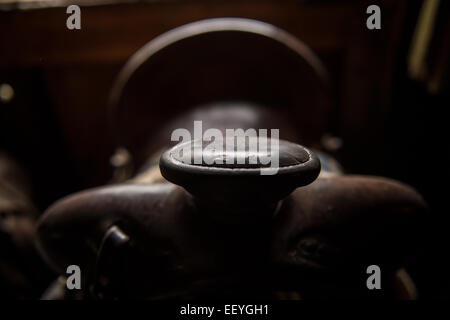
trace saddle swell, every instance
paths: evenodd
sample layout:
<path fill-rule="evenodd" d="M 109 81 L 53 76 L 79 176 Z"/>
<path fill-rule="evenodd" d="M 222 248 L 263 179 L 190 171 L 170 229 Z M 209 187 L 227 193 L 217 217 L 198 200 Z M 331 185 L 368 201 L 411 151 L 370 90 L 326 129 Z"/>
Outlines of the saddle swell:
<path fill-rule="evenodd" d="M 247 283 L 246 290 L 256 289 L 271 293 L 297 283 L 292 289 L 308 297 L 304 278 L 317 279 L 317 284 L 335 287 L 337 283 L 347 285 L 367 265 L 376 264 L 382 266 L 386 274 L 393 274 L 403 266 L 408 253 L 418 240 L 420 222 L 426 211 L 426 203 L 413 189 L 390 179 L 360 176 L 336 176 L 318 179 L 310 185 L 299 188 L 283 200 L 275 216 L 266 221 L 262 219 L 241 225 L 222 223 L 203 210 L 199 211 L 189 194 L 183 189 L 168 182 L 146 185 L 125 184 L 88 190 L 59 201 L 46 212 L 39 225 L 38 232 L 42 251 L 62 275 L 69 264 L 77 264 L 92 274 L 97 273 L 96 264 L 103 254 L 101 248 L 106 233 L 113 226 L 119 226 L 130 239 L 125 269 L 129 272 L 120 275 L 120 282 L 128 284 L 120 289 L 120 295 L 144 292 L 145 297 L 164 295 L 168 291 L 189 290 L 195 283 L 213 279 L 214 283 L 240 279 L 246 274 L 257 273 L 266 282 Z M 133 273 L 136 267 L 138 261 L 139 270 L 146 270 L 146 281 L 138 281 Z M 243 290 L 243 283 L 234 287 L 233 292 Z M 156 287 L 155 282 L 164 283 Z M 207 289 L 194 287 L 198 291 Z M 287 273 L 291 278 L 285 280 Z M 288 273 L 279 271 L 287 269 Z"/>

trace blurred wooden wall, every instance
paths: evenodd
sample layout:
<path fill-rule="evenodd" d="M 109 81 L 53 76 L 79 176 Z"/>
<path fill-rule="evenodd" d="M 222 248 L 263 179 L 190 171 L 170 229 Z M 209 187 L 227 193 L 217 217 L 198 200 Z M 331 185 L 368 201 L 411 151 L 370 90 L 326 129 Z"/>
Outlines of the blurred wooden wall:
<path fill-rule="evenodd" d="M 248 17 L 271 23 L 294 34 L 308 45 L 323 59 L 332 77 L 333 96 L 336 106 L 335 120 L 328 132 L 343 138 L 344 146 L 338 157 L 355 170 L 364 168 L 362 164 L 374 154 L 369 142 L 377 143 L 383 132 L 384 120 L 390 111 L 395 68 L 401 47 L 408 29 L 405 22 L 413 2 L 417 5 L 418 1 L 263 1 L 157 1 L 149 3 L 116 4 L 81 7 L 82 17 L 82 30 L 71 31 L 66 28 L 66 7 L 0 11 L 0 82 L 14 82 L 16 78 L 7 75 L 36 74 L 27 82 L 19 81 L 17 95 L 27 95 L 28 110 L 45 109 L 54 116 L 55 133 L 47 136 L 60 135 L 76 177 L 80 179 L 79 188 L 106 183 L 111 175 L 109 160 L 114 148 L 106 117 L 107 97 L 114 78 L 124 63 L 133 53 L 147 42 L 167 30 L 195 20 L 214 17 Z M 382 30 L 368 30 L 366 26 L 366 9 L 369 4 L 378 4 L 382 11 Z M 33 98 L 35 81 L 40 81 L 39 87 L 45 92 Z"/>

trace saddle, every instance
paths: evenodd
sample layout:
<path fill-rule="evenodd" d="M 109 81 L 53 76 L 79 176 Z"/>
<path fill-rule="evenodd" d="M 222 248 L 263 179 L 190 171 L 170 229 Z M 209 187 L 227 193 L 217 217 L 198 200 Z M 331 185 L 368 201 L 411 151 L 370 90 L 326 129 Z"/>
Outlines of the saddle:
<path fill-rule="evenodd" d="M 40 218 L 37 229 L 40 252 L 48 263 L 64 277 L 68 265 L 78 265 L 82 273 L 81 297 L 87 299 L 157 299 L 229 297 L 282 299 L 345 298 L 415 298 L 414 283 L 406 271 L 408 256 L 414 252 L 420 222 L 427 210 L 427 204 L 414 189 L 400 182 L 382 177 L 346 174 L 334 159 L 318 149 L 318 142 L 328 126 L 333 108 L 327 82 L 327 73 L 319 59 L 305 44 L 286 32 L 266 23 L 246 19 L 224 18 L 199 21 L 172 30 L 151 41 L 131 57 L 119 75 L 111 92 L 111 123 L 119 145 L 114 183 L 70 195 L 56 202 Z M 260 171 L 268 166 L 259 161 L 249 161 L 264 155 L 260 149 L 245 155 L 242 163 L 229 161 L 248 146 L 248 140 L 236 140 L 233 147 L 215 151 L 214 157 L 221 162 L 193 161 L 181 156 L 181 148 L 194 149 L 199 140 L 193 139 L 176 144 L 170 136 L 178 127 L 194 133 L 195 122 L 201 122 L 204 133 L 208 128 L 226 136 L 227 130 L 278 129 L 276 174 L 263 175 Z M 369 290 L 366 282 L 368 267 L 375 265 L 381 269 L 381 290 Z"/>

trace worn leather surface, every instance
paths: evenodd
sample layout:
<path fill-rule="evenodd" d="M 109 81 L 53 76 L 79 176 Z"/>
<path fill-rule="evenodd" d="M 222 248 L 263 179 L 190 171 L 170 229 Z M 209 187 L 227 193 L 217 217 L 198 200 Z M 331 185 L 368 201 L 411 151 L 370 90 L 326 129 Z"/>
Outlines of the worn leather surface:
<path fill-rule="evenodd" d="M 311 275 L 324 274 L 323 283 L 357 277 L 366 264 L 377 264 L 393 269 L 402 265 L 403 260 L 418 238 L 418 221 L 427 209 L 424 201 L 413 189 L 390 179 L 359 176 L 337 176 L 329 178 L 321 178 L 308 186 L 296 190 L 284 200 L 278 212 L 271 219 L 256 219 L 251 223 L 240 225 L 223 224 L 215 219 L 213 214 L 197 210 L 191 196 L 183 188 L 167 183 L 148 185 L 119 185 L 88 190 L 71 196 L 58 202 L 48 210 L 40 222 L 38 231 L 42 249 L 49 261 L 63 274 L 66 265 L 76 263 L 88 270 L 93 270 L 103 235 L 113 225 L 119 226 L 131 239 L 129 257 L 124 268 L 129 271 L 120 275 L 127 284 L 122 293 L 131 291 L 155 297 L 179 291 L 200 290 L 204 281 L 207 288 L 217 282 L 224 284 L 233 279 L 232 283 L 242 278 L 248 279 L 239 285 L 248 289 L 280 290 L 287 286 L 294 290 L 302 291 L 302 279 Z"/>

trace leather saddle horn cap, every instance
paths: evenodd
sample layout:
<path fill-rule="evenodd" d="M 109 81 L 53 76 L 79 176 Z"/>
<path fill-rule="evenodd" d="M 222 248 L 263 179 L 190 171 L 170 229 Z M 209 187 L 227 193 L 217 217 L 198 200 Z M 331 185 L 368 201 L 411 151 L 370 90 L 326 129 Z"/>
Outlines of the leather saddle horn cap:
<path fill-rule="evenodd" d="M 183 187 L 194 196 L 196 203 L 211 215 L 219 213 L 225 208 L 222 219 L 232 220 L 231 216 L 235 217 L 239 223 L 243 223 L 247 213 L 254 213 L 260 217 L 250 217 L 248 222 L 255 223 L 255 219 L 266 219 L 264 215 L 273 216 L 278 202 L 289 194 L 296 188 L 309 184 L 316 179 L 320 171 L 320 162 L 316 155 L 305 147 L 283 140 L 278 140 L 276 151 L 270 138 L 266 139 L 260 138 L 258 143 L 266 143 L 269 149 L 265 152 L 260 150 L 248 153 L 240 165 L 237 158 L 238 152 L 248 146 L 248 141 L 240 138 L 234 146 L 234 151 L 226 150 L 227 139 L 219 140 L 223 148 L 212 153 L 205 150 L 202 154 L 201 163 L 196 164 L 194 157 L 195 152 L 191 152 L 188 158 L 180 156 L 187 150 L 202 148 L 202 141 L 196 140 L 180 143 L 163 153 L 160 160 L 160 169 L 163 176 L 168 180 Z M 278 159 L 277 167 L 272 167 L 268 164 L 261 163 L 261 158 L 276 153 Z M 209 164 L 204 161 L 209 158 L 213 159 Z M 253 163 L 249 162 L 250 157 L 254 159 Z"/>

